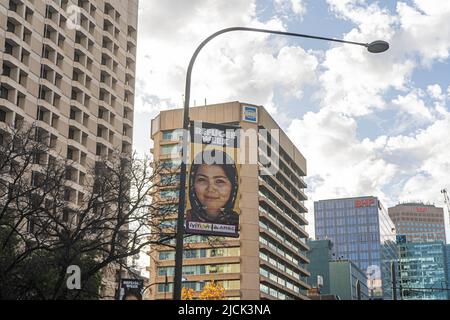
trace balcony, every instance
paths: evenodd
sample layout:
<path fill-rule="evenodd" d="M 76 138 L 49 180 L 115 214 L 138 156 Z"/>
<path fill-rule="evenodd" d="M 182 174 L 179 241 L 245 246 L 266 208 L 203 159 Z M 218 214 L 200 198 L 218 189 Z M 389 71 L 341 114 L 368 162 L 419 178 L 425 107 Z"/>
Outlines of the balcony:
<path fill-rule="evenodd" d="M 308 221 L 305 219 L 304 215 L 307 211 L 305 207 L 302 204 L 301 208 L 306 210 L 306 211 L 302 212 L 300 212 L 284 199 L 277 196 L 277 200 L 281 201 L 282 205 L 283 205 L 291 212 L 303 222 L 304 222 L 304 225 L 308 225 Z M 275 196 L 277 193 L 273 188 L 264 181 L 260 179 L 259 182 L 259 186 L 264 186 L 268 191 L 270 193 Z M 270 200 L 268 199 L 272 206 L 278 207 L 278 205 Z"/>
<path fill-rule="evenodd" d="M 125 124 L 130 127 L 133 127 L 133 121 L 124 117 L 123 119 L 122 117 L 123 124 Z"/>
<path fill-rule="evenodd" d="M 284 231 L 285 232 L 294 239 L 301 238 L 305 239 L 309 238 L 309 234 L 303 229 L 299 227 L 297 227 L 298 224 L 291 218 L 287 216 L 283 216 L 284 220 L 287 220 L 291 227 L 297 231 L 297 233 L 294 232 L 290 229 L 286 227 L 284 223 L 282 223 L 277 219 L 273 218 L 272 215 L 265 211 L 260 209 L 259 212 L 260 212 L 260 216 L 264 216 L 267 220 L 276 225 L 279 229 Z"/>

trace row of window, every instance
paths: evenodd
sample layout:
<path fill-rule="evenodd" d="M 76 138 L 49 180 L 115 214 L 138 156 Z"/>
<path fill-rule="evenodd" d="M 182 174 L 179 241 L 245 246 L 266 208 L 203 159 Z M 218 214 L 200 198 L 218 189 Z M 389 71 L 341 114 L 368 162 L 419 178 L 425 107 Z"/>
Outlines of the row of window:
<path fill-rule="evenodd" d="M 425 227 L 440 228 L 444 228 L 444 225 L 443 223 L 444 222 L 435 224 L 436 223 L 427 223 L 423 221 L 422 222 L 418 222 L 404 221 L 406 222 L 401 221 L 395 224 L 398 226 L 415 227 L 420 226 Z"/>
<path fill-rule="evenodd" d="M 161 178 L 160 182 L 161 186 L 168 186 L 173 185 L 179 183 L 180 179 L 180 175 L 178 174 L 163 174 L 160 176 Z"/>
<path fill-rule="evenodd" d="M 240 273 L 240 264 L 216 264 L 214 265 L 201 265 L 183 266 L 183 272 L 182 270 L 183 275 L 203 275 L 208 274 L 231 273 Z M 158 267 L 157 272 L 159 276 L 166 276 L 164 275 L 173 276 L 174 274 L 174 267 Z"/>
<path fill-rule="evenodd" d="M 316 238 L 323 239 L 327 238 L 335 242 L 340 243 L 363 242 L 380 242 L 380 235 L 377 233 L 356 233 L 340 234 L 336 235 L 336 233 L 331 230 L 325 231 L 321 229 L 316 229 Z"/>
<path fill-rule="evenodd" d="M 285 233 L 280 230 L 272 224 L 267 223 L 262 221 L 259 221 L 259 226 L 263 229 L 267 231 L 286 246 L 293 250 L 295 252 L 299 254 L 303 254 L 303 253 L 298 244 L 290 239 L 290 238 L 285 236 Z M 297 238 L 300 241 L 305 239 Z"/>
<path fill-rule="evenodd" d="M 303 212 L 297 201 L 301 202 L 299 196 L 295 201 L 292 196 L 287 193 L 279 186 L 279 182 L 274 181 L 271 177 L 267 175 L 260 176 L 260 180 L 261 179 L 267 183 L 273 189 L 280 195 L 279 197 L 283 199 L 299 212 Z"/>
<path fill-rule="evenodd" d="M 292 262 L 300 267 L 305 268 L 305 265 L 301 263 L 289 253 L 283 249 L 280 245 L 275 245 L 272 241 L 268 239 L 263 236 L 260 236 L 259 239 L 260 243 L 264 245 L 269 247 L 272 250 L 283 257 Z M 287 273 L 299 279 L 300 275 L 294 271 L 287 267 L 286 268 L 286 273 Z"/>
<path fill-rule="evenodd" d="M 175 145 L 165 145 L 161 146 L 161 150 L 160 153 L 165 156 L 170 155 L 170 156 L 174 157 L 178 156 L 181 151 L 182 146 L 181 144 L 177 144 Z"/>
<path fill-rule="evenodd" d="M 183 250 L 183 257 L 186 259 L 204 258 L 221 257 L 238 257 L 240 254 L 240 248 L 215 248 L 211 249 L 199 249 Z M 165 251 L 159 253 L 159 260 L 175 260 L 175 251 Z"/>
<path fill-rule="evenodd" d="M 263 267 L 260 267 L 260 275 L 269 279 L 282 286 L 295 292 L 296 293 L 300 293 L 300 287 L 278 274 L 276 274 L 267 269 Z"/>
<path fill-rule="evenodd" d="M 279 161 L 278 164 L 274 163 L 272 159 L 268 156 L 266 151 L 264 150 L 262 145 L 260 145 L 259 152 L 260 162 L 258 163 L 260 167 L 271 166 L 275 168 L 277 168 L 278 166 L 279 171 L 284 173 L 283 174 L 289 179 L 289 182 L 293 184 L 295 188 L 302 189 L 303 189 L 306 185 L 301 177 L 302 176 L 297 176 L 292 169 L 288 168 L 283 162 Z M 282 176 L 281 175 L 277 174 L 277 178 Z M 272 153 L 270 149 L 268 154 Z M 261 162 L 265 162 L 264 166 Z"/>
<path fill-rule="evenodd" d="M 281 260 L 277 259 L 275 256 L 261 252 L 260 251 L 259 257 L 264 261 L 265 261 L 269 263 L 275 268 L 281 271 L 282 272 L 292 276 L 297 279 L 301 279 L 302 277 L 287 264 Z"/>
<path fill-rule="evenodd" d="M 282 210 L 284 214 L 292 219 L 300 228 L 304 228 L 304 223 L 299 217 L 299 216 L 291 211 L 286 207 L 285 206 L 281 207 L 277 203 L 277 202 L 274 197 L 272 197 L 268 191 L 262 188 L 260 188 L 264 190 L 260 190 L 259 195 L 264 197 L 269 201 L 275 206 L 281 210 Z M 273 210 L 267 206 L 262 205 L 261 207 L 266 210 L 269 214 L 271 213 L 274 215 L 278 216 L 278 214 L 271 211 L 273 211 Z"/>
<path fill-rule="evenodd" d="M 179 190 L 160 190 L 160 196 L 161 200 L 171 200 L 178 199 L 179 197 Z"/>
<path fill-rule="evenodd" d="M 271 193 L 265 188 L 264 187 L 260 187 L 259 192 L 259 196 L 266 198 L 274 207 L 279 208 L 282 212 L 288 216 L 292 217 L 296 217 L 294 216 L 298 215 L 280 201 Z M 298 214 L 301 214 L 301 211 L 299 211 Z"/>
<path fill-rule="evenodd" d="M 184 243 L 208 243 L 211 241 L 211 237 L 207 236 L 195 235 L 190 235 L 184 239 Z M 230 238 L 220 237 L 214 237 L 214 241 L 215 240 L 219 243 L 220 243 L 229 239 Z M 171 239 L 166 242 L 166 243 L 171 245 L 175 245 L 176 239 L 171 238 Z"/>
<path fill-rule="evenodd" d="M 324 227 L 320 224 L 316 224 L 316 233 L 321 234 L 325 233 L 330 236 L 340 234 L 344 234 L 348 233 L 350 234 L 361 233 L 365 233 L 369 232 L 371 233 L 375 233 L 379 231 L 379 227 L 376 225 L 352 225 L 336 227 L 328 226 L 329 227 Z"/>
<path fill-rule="evenodd" d="M 279 216 L 279 214 L 275 213 L 272 209 L 263 205 L 260 205 L 259 208 L 260 212 L 263 212 L 267 214 L 272 219 L 276 221 L 280 224 L 282 225 L 284 231 L 287 231 L 292 237 L 296 238 L 301 236 L 295 227 L 294 227 Z M 304 226 L 299 226 L 302 227 Z"/>
<path fill-rule="evenodd" d="M 278 300 L 295 300 L 295 297 L 292 296 L 284 293 L 277 289 L 275 289 L 264 284 L 260 284 L 260 290 L 261 292 L 271 296 Z"/>
<path fill-rule="evenodd" d="M 163 131 L 163 135 L 162 140 L 165 141 L 179 141 L 183 136 L 183 130 L 179 129 L 177 129 L 175 130 Z"/>
<path fill-rule="evenodd" d="M 220 281 L 215 281 L 216 284 L 220 285 L 226 290 L 239 290 L 240 288 L 240 281 L 238 280 L 226 280 L 222 281 L 218 280 Z M 190 288 L 197 292 L 202 291 L 204 287 L 208 282 L 183 282 L 182 286 L 185 288 L 189 289 Z M 171 292 L 173 291 L 173 283 L 159 283 L 158 286 L 158 292 L 160 293 Z"/>
<path fill-rule="evenodd" d="M 344 226 L 348 225 L 361 224 L 374 224 L 374 225 L 378 224 L 378 219 L 377 215 L 370 215 L 372 216 L 362 215 L 358 216 L 352 215 L 341 217 L 335 218 L 334 216 L 324 217 L 317 213 L 315 215 L 315 220 L 317 224 L 326 225 Z"/>

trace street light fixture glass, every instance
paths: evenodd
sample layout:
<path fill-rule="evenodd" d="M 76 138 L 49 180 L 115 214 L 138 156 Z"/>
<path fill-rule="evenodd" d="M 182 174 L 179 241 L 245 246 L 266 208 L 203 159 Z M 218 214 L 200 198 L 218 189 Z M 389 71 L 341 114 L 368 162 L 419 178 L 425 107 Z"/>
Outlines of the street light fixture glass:
<path fill-rule="evenodd" d="M 386 41 L 380 40 L 376 40 L 378 41 L 374 41 L 367 45 L 367 48 L 369 52 L 374 53 L 381 53 L 386 51 L 389 49 L 389 45 Z"/>

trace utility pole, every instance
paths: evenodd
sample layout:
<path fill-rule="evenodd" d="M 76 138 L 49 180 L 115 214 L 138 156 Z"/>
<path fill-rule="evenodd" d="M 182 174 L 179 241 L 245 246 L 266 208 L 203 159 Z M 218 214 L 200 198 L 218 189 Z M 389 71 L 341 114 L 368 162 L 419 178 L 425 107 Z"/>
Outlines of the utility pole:
<path fill-rule="evenodd" d="M 395 261 L 392 261 L 391 264 L 391 272 L 392 286 L 392 290 L 393 300 L 397 300 L 397 291 L 396 274 L 396 266 Z"/>

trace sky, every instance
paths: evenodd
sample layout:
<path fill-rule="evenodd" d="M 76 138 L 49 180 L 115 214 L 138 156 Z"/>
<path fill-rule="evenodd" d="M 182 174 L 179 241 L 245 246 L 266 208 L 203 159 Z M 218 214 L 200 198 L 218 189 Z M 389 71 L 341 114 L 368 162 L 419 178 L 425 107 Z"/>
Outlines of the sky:
<path fill-rule="evenodd" d="M 308 232 L 314 237 L 313 202 L 322 199 L 358 196 L 377 196 L 386 208 L 402 202 L 418 201 L 444 207 L 441 189 L 450 187 L 450 58 L 450 0 L 369 1 L 363 0 L 142 0 L 139 11 L 137 73 L 134 124 L 134 148 L 140 154 L 148 153 L 152 145 L 150 138 L 150 121 L 162 110 L 182 107 L 187 65 L 196 47 L 209 35 L 221 29 L 234 26 L 244 26 L 308 34 L 367 43 L 378 39 L 390 42 L 390 48 L 386 53 L 372 54 L 362 47 L 315 40 L 244 32 L 234 32 L 218 36 L 202 50 L 194 66 L 191 93 L 191 106 L 232 101 L 238 101 L 264 106 L 307 159 L 307 181 Z"/>

